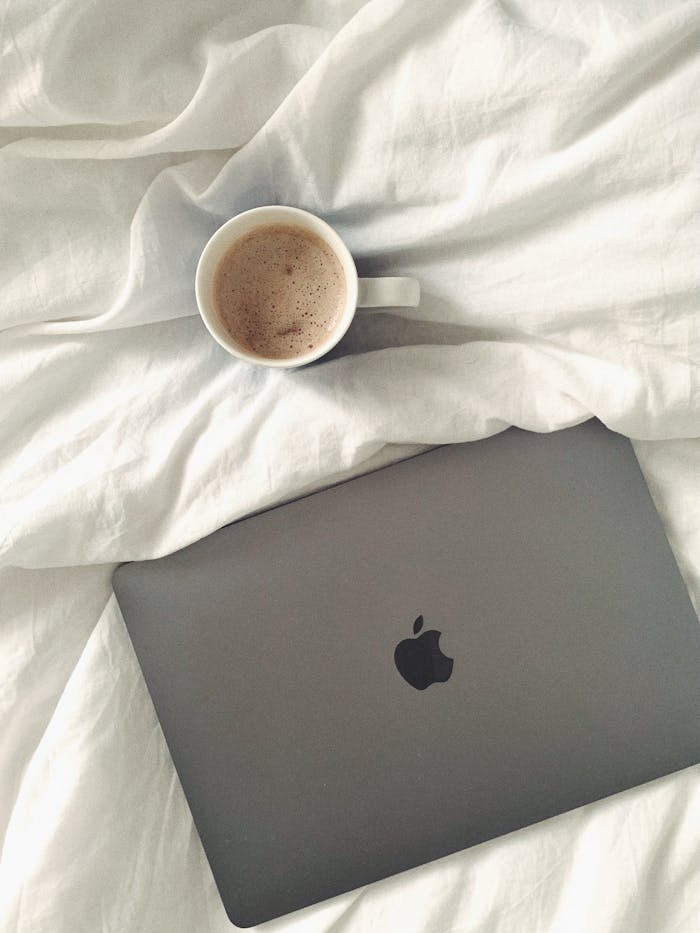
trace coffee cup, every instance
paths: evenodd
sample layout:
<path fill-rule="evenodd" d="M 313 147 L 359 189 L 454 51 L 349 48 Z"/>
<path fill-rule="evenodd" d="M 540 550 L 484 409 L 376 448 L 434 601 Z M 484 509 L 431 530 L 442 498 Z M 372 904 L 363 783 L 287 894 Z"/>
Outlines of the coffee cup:
<path fill-rule="evenodd" d="M 358 308 L 413 307 L 419 305 L 420 293 L 419 282 L 409 277 L 359 278 L 352 256 L 338 233 L 322 219 L 304 210 L 286 206 L 264 206 L 245 211 L 223 224 L 206 244 L 197 267 L 195 285 L 196 299 L 202 319 L 212 337 L 231 354 L 250 363 L 278 368 L 294 368 L 313 362 L 328 353 L 346 333 Z M 298 339 L 310 322 L 305 311 L 300 310 L 299 325 L 294 332 L 295 342 L 290 342 L 284 356 L 260 351 L 226 322 L 221 312 L 217 281 L 223 261 L 238 242 L 251 242 L 251 236 L 264 234 L 265 227 L 271 230 L 296 230 L 315 244 L 320 241 L 319 249 L 329 251 L 325 255 L 334 257 L 329 272 L 342 286 L 332 320 L 327 329 L 308 342 Z M 262 281 L 269 273 L 270 261 L 256 269 L 256 253 L 249 250 L 240 278 L 242 288 L 255 289 L 256 276 Z M 303 271 L 305 288 L 315 295 L 313 284 L 314 269 L 318 268 L 319 282 L 323 276 L 323 268 L 308 264 Z M 266 309 L 267 315 L 288 314 L 286 309 L 275 310 Z M 236 281 L 233 275 L 229 289 L 236 290 Z M 286 271 L 293 275 L 291 264 Z M 297 307 L 304 307 L 303 299 Z M 317 290 L 327 286 L 319 284 Z"/>

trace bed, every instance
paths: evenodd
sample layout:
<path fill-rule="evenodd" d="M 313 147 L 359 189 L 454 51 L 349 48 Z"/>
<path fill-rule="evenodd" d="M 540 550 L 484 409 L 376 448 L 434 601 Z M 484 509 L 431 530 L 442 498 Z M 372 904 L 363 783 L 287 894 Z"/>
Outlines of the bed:
<path fill-rule="evenodd" d="M 512 425 L 547 433 L 595 416 L 632 441 L 696 610 L 700 610 L 700 205 L 697 164 L 700 13 L 697 3 L 549 0 L 240 2 L 61 0 L 50 6 L 27 0 L 3 8 L 0 95 L 0 781 L 0 929 L 20 933 L 221 933 L 229 929 L 110 586 L 116 563 L 168 554 L 234 519 L 434 445 L 483 438 Z M 700 765 L 274 922 L 269 931 L 445 933 L 698 933 L 700 924 Z M 341 232 L 364 275 L 414 275 L 423 287 L 418 310 L 361 312 L 341 344 L 324 363 L 293 372 L 268 371 L 235 361 L 210 339 L 197 313 L 192 284 L 198 255 L 210 234 L 233 213 L 263 203 L 293 204 L 323 216 Z"/>

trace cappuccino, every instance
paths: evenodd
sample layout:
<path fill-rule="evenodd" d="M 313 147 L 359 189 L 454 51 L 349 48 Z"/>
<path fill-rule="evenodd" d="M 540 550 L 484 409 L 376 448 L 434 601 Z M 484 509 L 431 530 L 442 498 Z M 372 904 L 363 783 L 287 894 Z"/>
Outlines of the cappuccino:
<path fill-rule="evenodd" d="M 262 358 L 287 359 L 305 354 L 325 344 L 336 329 L 343 314 L 347 298 L 345 275 L 340 261 L 331 248 L 315 233 L 291 224 L 272 223 L 262 225 L 243 235 L 231 245 L 220 261 L 214 274 L 213 301 L 217 316 L 230 337 L 245 350 Z"/>

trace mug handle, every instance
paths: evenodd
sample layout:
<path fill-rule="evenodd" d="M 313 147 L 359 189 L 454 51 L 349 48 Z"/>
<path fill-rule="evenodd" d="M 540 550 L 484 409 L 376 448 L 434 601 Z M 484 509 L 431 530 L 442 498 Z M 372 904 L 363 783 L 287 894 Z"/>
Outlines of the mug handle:
<path fill-rule="evenodd" d="M 402 307 L 418 307 L 420 300 L 420 285 L 416 279 L 409 277 L 380 277 L 376 278 L 359 278 L 358 284 L 357 308 Z"/>

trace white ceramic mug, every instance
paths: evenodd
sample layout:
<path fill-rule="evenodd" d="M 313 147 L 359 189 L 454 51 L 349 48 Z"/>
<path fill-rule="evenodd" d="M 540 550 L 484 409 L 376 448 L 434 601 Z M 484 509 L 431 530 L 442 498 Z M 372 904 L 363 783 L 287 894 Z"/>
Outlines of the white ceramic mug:
<path fill-rule="evenodd" d="M 201 255 L 196 272 L 195 290 L 198 307 L 205 325 L 212 336 L 229 353 L 248 362 L 278 368 L 293 368 L 312 362 L 329 352 L 346 333 L 358 308 L 397 307 L 414 307 L 419 304 L 420 294 L 419 284 L 414 278 L 401 277 L 359 278 L 352 256 L 339 235 L 325 221 L 306 211 L 288 206 L 266 206 L 252 209 L 239 214 L 221 226 L 207 243 Z M 225 329 L 215 311 L 213 296 L 214 274 L 219 263 L 231 245 L 248 231 L 263 225 L 280 223 L 298 226 L 317 234 L 333 251 L 343 267 L 346 287 L 346 303 L 336 327 L 324 342 L 308 352 L 287 359 L 271 359 L 256 354 L 238 344 Z"/>

